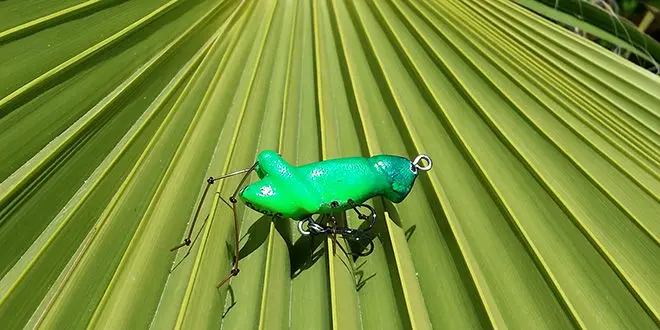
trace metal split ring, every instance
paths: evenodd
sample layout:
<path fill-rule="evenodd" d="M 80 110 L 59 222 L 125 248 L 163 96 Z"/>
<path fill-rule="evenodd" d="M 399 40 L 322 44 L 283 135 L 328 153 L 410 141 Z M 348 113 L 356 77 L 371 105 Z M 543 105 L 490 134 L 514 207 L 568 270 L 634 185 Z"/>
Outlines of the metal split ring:
<path fill-rule="evenodd" d="M 426 171 L 430 170 L 432 166 L 432 162 L 429 156 L 428 156 L 424 154 L 421 154 L 416 157 L 412 163 L 414 167 L 418 169 L 419 170 Z M 420 166 L 420 160 L 421 160 L 423 159 L 427 162 L 427 166 Z"/>
<path fill-rule="evenodd" d="M 327 232 L 327 228 L 324 227 L 320 225 L 313 221 L 314 220 L 310 217 L 299 221 L 298 226 L 299 232 L 303 235 L 307 235 L 314 234 L 314 235 Z M 304 230 L 303 226 L 306 222 L 307 224 L 308 230 Z"/>
<path fill-rule="evenodd" d="M 305 222 L 309 222 L 310 219 L 309 218 L 305 218 L 305 219 L 299 221 L 298 226 L 299 232 L 303 235 L 309 235 L 312 233 L 309 231 L 307 231 L 303 229 L 303 225 Z"/>

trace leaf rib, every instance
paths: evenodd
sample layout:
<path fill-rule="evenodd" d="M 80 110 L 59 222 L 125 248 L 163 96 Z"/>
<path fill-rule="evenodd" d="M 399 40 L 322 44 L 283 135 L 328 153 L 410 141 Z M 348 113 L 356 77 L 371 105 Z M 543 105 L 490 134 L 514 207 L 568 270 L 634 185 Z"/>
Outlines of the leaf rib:
<path fill-rule="evenodd" d="M 644 290 L 640 290 L 638 284 L 630 273 L 631 269 L 626 269 L 620 262 L 626 263 L 628 258 L 621 254 L 620 250 L 612 244 L 606 245 L 607 237 L 595 232 L 598 228 L 592 228 L 581 220 L 580 213 L 585 217 L 589 215 L 579 211 L 581 207 L 574 204 L 569 196 L 561 192 L 561 187 L 553 186 L 550 171 L 544 171 L 541 166 L 533 161 L 535 157 L 527 152 L 522 148 L 518 148 L 510 133 L 511 129 L 507 130 L 488 112 L 484 104 L 471 91 L 481 89 L 474 86 L 470 88 L 464 78 L 459 78 L 458 73 L 451 69 L 453 66 L 443 61 L 439 54 L 433 51 L 435 58 L 445 66 L 454 79 L 471 99 L 475 108 L 486 121 L 502 135 L 502 141 L 506 143 L 537 179 L 538 181 L 558 203 L 568 216 L 592 243 L 596 249 L 610 265 L 640 303 L 658 323 L 657 313 L 652 305 L 653 299 L 643 294 Z M 654 241 L 651 245 L 660 243 L 650 230 L 636 217 L 625 209 L 621 202 L 600 186 L 594 176 L 590 174 L 583 168 L 538 126 L 531 122 L 532 127 L 537 131 L 567 158 L 617 207 L 638 226 L 642 229 L 643 234 L 647 235 Z M 481 70 L 474 61 L 446 36 L 444 36 L 454 48 L 458 52 L 463 56 L 493 89 L 498 89 L 507 102 L 517 109 L 517 113 L 523 113 L 522 107 L 514 101 L 489 78 L 487 74 Z M 436 32 L 441 31 L 439 27 L 435 26 Z M 615 257 L 614 253 L 619 254 L 619 258 Z M 436 49 L 430 45 L 428 49 Z M 627 263 L 629 267 L 635 266 Z M 637 277 L 638 282 L 643 282 Z M 615 238 L 608 241 L 616 241 Z M 602 218 L 607 215 L 601 214 Z M 629 250 L 625 248 L 621 247 L 620 249 Z M 522 147 L 522 143 L 517 144 Z M 560 163 L 556 161 L 552 163 Z"/>
<path fill-rule="evenodd" d="M 631 141 L 622 136 L 619 132 L 610 130 L 611 134 L 607 134 L 609 124 L 603 122 L 603 119 L 590 113 L 580 113 L 579 108 L 587 108 L 596 111 L 593 105 L 585 104 L 582 97 L 574 98 L 575 94 L 570 89 L 554 87 L 557 85 L 561 87 L 565 87 L 565 83 L 558 81 L 545 68 L 539 67 L 538 61 L 531 59 L 526 55 L 520 55 L 516 48 L 509 46 L 510 51 L 508 56 L 501 56 L 502 59 L 510 63 L 515 67 L 520 66 L 510 59 L 512 54 L 517 54 L 520 56 L 517 60 L 531 67 L 535 67 L 535 71 L 523 70 L 522 74 L 528 77 L 535 82 L 542 79 L 538 86 L 557 102 L 564 104 L 569 101 L 575 102 L 575 106 L 564 105 L 566 109 L 575 115 L 577 119 L 595 130 L 596 133 L 612 143 L 622 152 L 628 155 L 637 163 L 649 171 L 650 174 L 660 178 L 655 170 L 649 168 L 649 166 L 654 166 L 653 161 L 648 154 L 640 150 L 638 146 L 632 145 Z M 483 39 L 483 34 L 491 35 L 490 28 L 482 27 L 479 33 L 473 33 L 474 37 L 478 39 Z M 496 39 L 498 43 L 508 44 L 508 42 L 497 37 L 493 36 L 492 38 Z M 501 51 L 492 47 L 486 41 L 485 45 L 499 54 Z M 605 129 L 600 129 L 596 127 L 595 123 L 599 123 L 605 127 Z M 470 25 L 466 25 L 466 30 L 472 29 Z M 635 151 L 637 155 L 632 154 L 631 148 Z M 649 163 L 644 162 L 641 158 L 645 158 Z M 532 77 L 533 73 L 536 73 L 537 78 Z M 617 143 L 614 139 L 621 141 Z"/>
<path fill-rule="evenodd" d="M 173 115 L 180 104 L 189 87 L 200 71 L 208 57 L 212 43 L 210 40 L 191 61 L 193 63 L 198 63 L 202 61 L 198 66 L 193 65 L 184 67 L 185 74 L 179 77 L 177 85 L 185 81 L 184 76 L 188 74 L 194 68 L 195 70 L 191 78 L 187 83 L 182 94 L 179 97 L 172 108 L 150 140 L 149 144 L 145 148 L 128 175 L 112 199 L 86 239 L 76 253 L 76 260 L 67 272 L 56 292 L 53 298 L 46 307 L 44 311 L 37 322 L 37 327 L 41 324 L 50 311 L 59 294 L 68 283 L 71 276 L 74 272 L 79 264 L 80 260 L 94 241 L 98 233 L 104 225 L 108 217 L 119 201 L 130 184 L 141 165 L 153 149 Z M 155 105 L 160 108 L 165 104 L 165 100 L 163 100 Z M 176 88 L 166 91 L 169 96 Z"/>
<path fill-rule="evenodd" d="M 171 0 L 149 14 L 116 33 L 48 71 L 19 88 L 0 100 L 0 117 L 7 111 L 7 107 L 24 95 L 36 89 L 78 65 L 89 58 L 113 45 L 144 27 L 180 3 L 180 0 Z"/>
<path fill-rule="evenodd" d="M 119 86 L 112 93 L 93 108 L 75 124 L 57 138 L 57 145 L 50 148 L 46 148 L 18 170 L 7 180 L 0 185 L 0 190 L 5 191 L 4 199 L 8 198 L 20 187 L 27 184 L 31 177 L 37 175 L 38 171 L 55 157 L 58 152 L 74 142 L 86 127 L 90 125 L 96 117 L 100 116 L 115 99 L 129 90 L 158 63 L 171 54 L 171 50 L 184 40 L 198 25 L 194 25 L 165 47 L 150 60 L 138 69 L 132 76 Z M 144 121 L 140 121 L 140 126 L 135 130 L 131 130 L 128 134 L 132 134 L 117 152 L 112 160 L 91 185 L 87 185 L 87 190 L 77 201 L 74 205 L 69 204 L 64 208 L 69 210 L 66 215 L 60 214 L 51 224 L 58 223 L 55 230 L 32 258 L 29 263 L 8 289 L 0 300 L 0 305 L 7 298 L 25 275 L 30 270 L 89 195 L 118 160 L 164 104 L 178 85 L 183 81 L 190 70 L 195 69 L 194 61 L 183 69 L 184 74 L 177 77 L 176 85 L 170 85 L 171 89 L 167 89 L 164 97 L 159 99 L 160 103 L 147 110 L 147 115 L 143 115 Z M 5 276 L 0 283 L 0 288 L 5 287 L 7 282 L 13 276 Z M 200 52 L 195 60 L 199 60 L 204 52 Z M 27 166 L 35 163 L 35 166 Z"/>
<path fill-rule="evenodd" d="M 269 16 L 264 35 L 260 43 L 259 52 L 257 63 L 252 70 L 247 89 L 248 91 L 242 102 L 239 112 L 239 116 L 230 143 L 229 155 L 233 155 L 240 130 L 247 106 L 248 97 L 255 78 L 266 40 L 267 33 L 271 25 L 274 15 L 276 6 L 273 4 L 273 9 Z M 199 251 L 196 257 L 184 298 L 176 324 L 175 328 L 180 329 L 184 321 L 188 303 L 198 274 L 203 253 L 210 234 L 210 229 L 212 224 L 212 220 L 205 228 L 200 243 Z M 214 219 L 219 199 L 219 193 L 224 185 L 224 181 L 219 183 L 214 196 L 209 219 Z M 227 172 L 229 168 L 231 156 L 225 161 L 223 172 Z M 239 32 L 231 43 L 233 44 L 238 41 Z M 234 49 L 233 45 L 227 49 Z M 246 24 L 247 18 L 244 22 Z"/>
<path fill-rule="evenodd" d="M 291 74 L 293 55 L 294 43 L 296 32 L 296 27 L 298 20 L 298 10 L 299 2 L 296 1 L 293 6 L 294 17 L 289 34 L 289 43 L 287 49 L 287 66 L 284 81 L 284 88 L 282 100 L 282 110 L 277 148 L 280 155 L 283 151 L 283 147 L 285 131 L 285 126 L 287 111 L 287 100 L 286 96 L 288 95 L 291 82 Z M 266 309 L 269 293 L 270 271 L 273 255 L 275 234 L 276 230 L 273 220 L 271 220 L 269 229 L 265 268 L 259 317 L 259 329 L 266 329 Z"/>
<path fill-rule="evenodd" d="M 339 21 L 337 3 L 333 3 L 333 9 L 337 22 L 335 26 L 341 45 L 340 49 L 345 60 L 351 89 L 362 134 L 365 140 L 365 147 L 368 155 L 375 155 L 383 152 L 377 137 L 374 125 L 367 119 L 371 118 L 370 109 L 374 107 L 385 106 L 380 98 L 381 104 L 377 102 L 370 103 L 362 97 L 367 91 L 362 89 L 367 88 L 364 82 L 360 81 L 356 66 L 359 66 L 352 57 L 353 48 L 349 46 L 342 23 Z M 394 257 L 395 267 L 403 295 L 409 321 L 413 329 L 431 328 L 426 308 L 413 309 L 412 305 L 425 306 L 417 280 L 414 276 L 414 268 L 407 268 L 403 265 L 401 249 L 408 249 L 403 241 L 404 247 L 399 247 L 394 231 L 395 225 L 389 217 L 385 216 L 377 220 L 385 222 L 385 231 L 389 238 Z M 375 248 L 382 248 L 379 243 Z M 419 301 L 412 302 L 413 298 Z M 411 283 L 406 282 L 407 278 Z"/>
<path fill-rule="evenodd" d="M 38 29 L 46 27 L 54 21 L 75 15 L 75 14 L 89 9 L 95 5 L 110 1 L 105 0 L 90 0 L 69 7 L 47 15 L 38 18 L 0 32 L 0 45 L 7 42 L 22 35 Z"/>

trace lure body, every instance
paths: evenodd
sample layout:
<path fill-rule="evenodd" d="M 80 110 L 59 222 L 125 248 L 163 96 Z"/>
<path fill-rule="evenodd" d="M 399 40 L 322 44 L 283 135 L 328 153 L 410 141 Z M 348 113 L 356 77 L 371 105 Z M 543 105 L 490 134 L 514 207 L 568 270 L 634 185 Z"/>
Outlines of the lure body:
<path fill-rule="evenodd" d="M 402 157 L 389 155 L 379 155 L 368 158 L 360 157 L 352 157 L 327 160 L 300 166 L 292 166 L 274 151 L 266 150 L 258 155 L 255 170 L 260 180 L 245 187 L 239 192 L 239 196 L 248 207 L 263 214 L 300 220 L 313 214 L 328 214 L 346 210 L 373 197 L 382 196 L 395 203 L 401 202 L 410 192 L 418 173 L 417 169 L 411 161 Z"/>

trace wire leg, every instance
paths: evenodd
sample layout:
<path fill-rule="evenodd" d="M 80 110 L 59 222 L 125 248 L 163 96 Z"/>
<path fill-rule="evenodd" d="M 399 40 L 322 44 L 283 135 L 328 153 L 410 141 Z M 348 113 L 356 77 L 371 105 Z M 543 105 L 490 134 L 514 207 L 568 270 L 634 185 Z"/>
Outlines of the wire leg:
<path fill-rule="evenodd" d="M 222 280 L 217 286 L 218 289 L 225 284 L 230 279 L 239 274 L 240 270 L 238 266 L 239 258 L 239 238 L 238 240 L 239 233 L 238 222 L 237 218 L 236 203 L 232 201 L 232 207 L 236 230 L 235 228 L 236 235 L 235 248 L 235 256 L 232 270 L 231 270 L 229 275 Z"/>
<path fill-rule="evenodd" d="M 256 163 L 250 168 L 241 170 L 226 174 L 221 176 L 215 177 L 210 177 L 206 180 L 207 184 L 200 200 L 196 211 L 190 228 L 188 233 L 186 237 L 182 243 L 170 249 L 170 251 L 174 251 L 184 246 L 189 246 L 192 244 L 191 237 L 200 212 L 204 201 L 211 185 L 220 180 L 233 176 L 244 173 L 246 173 L 246 175 L 241 182 L 241 184 L 244 182 L 249 172 L 253 170 L 256 165 Z M 238 190 L 238 188 L 234 194 L 234 197 Z"/>
<path fill-rule="evenodd" d="M 245 181 L 250 173 L 257 166 L 256 162 L 252 167 L 248 168 L 238 171 L 226 174 L 216 177 L 209 177 L 206 181 L 206 186 L 203 193 L 196 210 L 195 215 L 188 231 L 188 234 L 182 243 L 170 249 L 170 251 L 175 251 L 185 246 L 191 246 L 192 244 L 191 237 L 196 224 L 199 217 L 199 213 L 202 209 L 202 206 L 212 184 L 213 184 L 217 181 L 230 177 L 244 173 L 243 179 L 234 193 L 230 199 L 233 200 L 231 206 L 221 195 L 220 197 L 226 204 L 234 209 L 234 219 L 236 219 L 236 208 L 235 210 L 236 196 L 241 186 Z M 238 232 L 236 235 L 238 242 Z M 237 219 L 235 223 L 238 223 Z"/>
<path fill-rule="evenodd" d="M 191 237 L 200 212 L 202 206 L 207 194 L 210 187 L 216 180 L 212 177 L 207 180 L 207 184 L 200 200 L 196 211 L 190 228 L 186 237 L 182 243 L 170 249 L 170 251 L 174 251 L 184 246 L 191 246 Z"/>
<path fill-rule="evenodd" d="M 240 271 L 239 266 L 239 242 L 240 230 L 238 220 L 236 204 L 237 202 L 236 197 L 241 187 L 245 182 L 250 173 L 253 171 L 258 163 L 255 162 L 245 173 L 245 174 L 229 200 L 231 202 L 235 225 L 235 255 L 233 267 L 229 275 L 218 284 L 217 288 L 221 287 L 226 283 L 233 277 L 238 275 Z"/>

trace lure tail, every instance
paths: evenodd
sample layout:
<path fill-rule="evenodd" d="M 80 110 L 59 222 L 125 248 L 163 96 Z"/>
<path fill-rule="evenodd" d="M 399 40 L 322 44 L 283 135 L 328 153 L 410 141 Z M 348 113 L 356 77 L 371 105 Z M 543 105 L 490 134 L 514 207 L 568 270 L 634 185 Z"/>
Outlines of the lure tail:
<path fill-rule="evenodd" d="M 389 184 L 389 188 L 382 192 L 387 199 L 395 203 L 399 203 L 405 199 L 410 192 L 418 175 L 419 170 L 428 171 L 432 165 L 431 159 L 425 155 L 419 155 L 412 161 L 402 157 L 389 155 L 378 155 L 369 159 L 380 173 L 386 177 Z M 427 164 L 424 166 L 420 165 L 421 160 L 425 160 Z"/>

